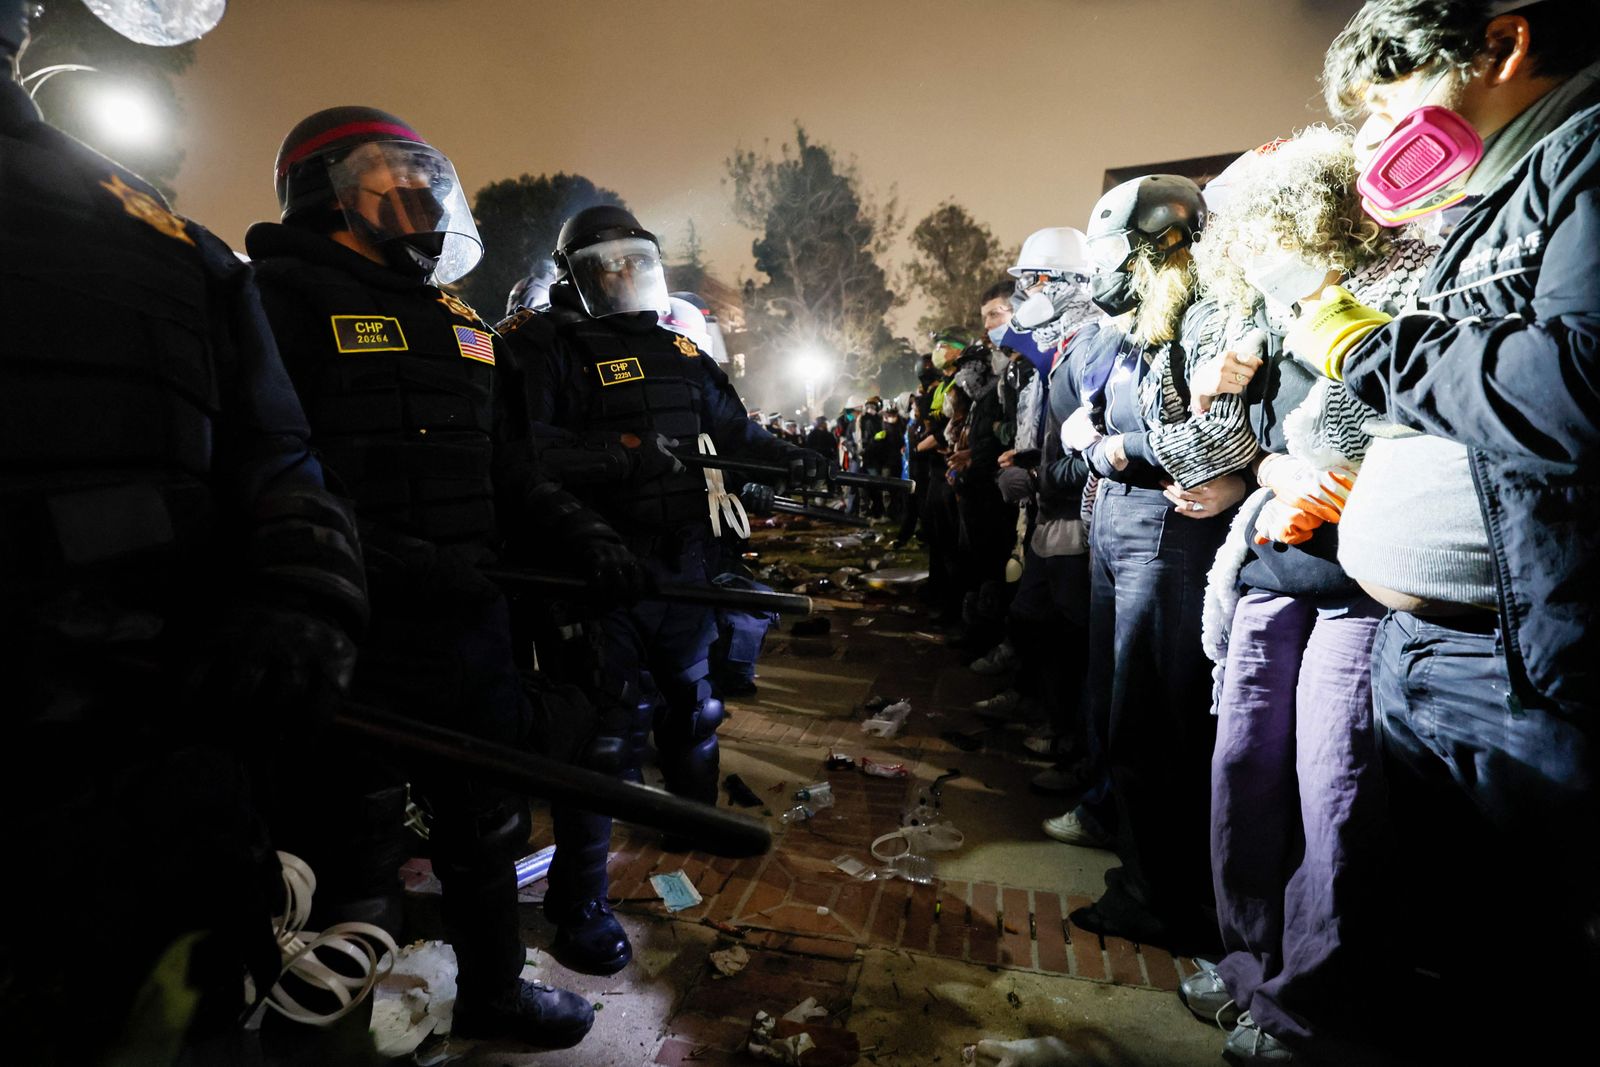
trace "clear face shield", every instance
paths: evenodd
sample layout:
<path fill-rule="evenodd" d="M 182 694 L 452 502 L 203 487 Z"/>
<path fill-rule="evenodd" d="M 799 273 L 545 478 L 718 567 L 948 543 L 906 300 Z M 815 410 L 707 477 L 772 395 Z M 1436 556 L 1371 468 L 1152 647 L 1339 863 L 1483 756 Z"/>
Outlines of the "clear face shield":
<path fill-rule="evenodd" d="M 85 4 L 95 16 L 125 37 L 137 43 L 153 46 L 171 46 L 183 44 L 197 39 L 215 27 L 224 15 L 227 0 L 85 0 Z"/>
<path fill-rule="evenodd" d="M 662 316 L 668 314 L 670 302 L 659 249 L 653 241 L 639 237 L 625 237 L 596 244 L 567 253 L 569 274 L 589 316 L 593 318 L 650 311 Z"/>
<path fill-rule="evenodd" d="M 363 144 L 329 164 L 329 177 L 340 207 L 351 230 L 385 249 L 386 256 L 397 242 L 419 271 L 429 266 L 434 284 L 446 285 L 470 273 L 482 257 L 482 245 L 465 195 L 450 160 L 429 146 L 407 141 L 376 141 Z"/>

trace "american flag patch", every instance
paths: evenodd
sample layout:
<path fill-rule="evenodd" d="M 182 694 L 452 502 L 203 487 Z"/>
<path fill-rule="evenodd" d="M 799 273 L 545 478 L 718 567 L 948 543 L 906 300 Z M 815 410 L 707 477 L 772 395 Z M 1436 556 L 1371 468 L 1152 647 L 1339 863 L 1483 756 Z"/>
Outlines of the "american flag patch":
<path fill-rule="evenodd" d="M 494 365 L 495 359 L 491 333 L 471 327 L 457 325 L 453 328 L 460 352 L 463 357 Z"/>

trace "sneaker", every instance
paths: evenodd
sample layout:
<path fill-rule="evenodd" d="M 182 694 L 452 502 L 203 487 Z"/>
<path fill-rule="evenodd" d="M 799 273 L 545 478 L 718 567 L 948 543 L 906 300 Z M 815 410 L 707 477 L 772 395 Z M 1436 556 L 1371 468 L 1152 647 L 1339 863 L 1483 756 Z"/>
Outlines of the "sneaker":
<path fill-rule="evenodd" d="M 1020 693 L 1014 689 L 1007 689 L 991 697 L 975 702 L 973 706 L 976 711 L 994 714 L 1006 714 L 1020 709 L 1023 699 Z"/>
<path fill-rule="evenodd" d="M 1085 847 L 1105 850 L 1111 847 L 1110 842 L 1102 836 L 1085 825 L 1074 809 L 1056 817 L 1044 820 L 1041 827 L 1047 836 L 1066 843 Z"/>
<path fill-rule="evenodd" d="M 1236 1026 L 1241 1014 L 1217 971 L 1213 968 L 1206 968 L 1180 982 L 1178 994 L 1183 1004 L 1201 1021 L 1214 1024 L 1224 1031 L 1230 1031 Z"/>
<path fill-rule="evenodd" d="M 1261 1064 L 1291 1064 L 1295 1058 L 1291 1049 L 1256 1024 L 1248 1011 L 1238 1018 L 1237 1025 L 1227 1038 L 1222 1055 L 1227 1062 L 1238 1067 Z"/>
<path fill-rule="evenodd" d="M 1032 753 L 1043 756 L 1053 756 L 1057 746 L 1057 738 L 1053 731 L 1047 731 L 1030 735 L 1023 740 L 1023 745 L 1025 749 Z"/>
<path fill-rule="evenodd" d="M 1003 674 L 1013 669 L 1017 665 L 1018 654 L 1008 642 L 1001 642 L 983 656 L 969 664 L 969 669 L 981 675 L 992 676 Z"/>
<path fill-rule="evenodd" d="M 1088 762 L 1084 761 L 1070 766 L 1052 766 L 1029 779 L 1029 789 L 1036 793 L 1047 796 L 1067 796 L 1076 793 L 1081 793 L 1091 785 Z"/>
<path fill-rule="evenodd" d="M 450 1033 L 463 1039 L 512 1040 L 537 1047 L 553 1049 L 572 1047 L 581 1041 L 594 1023 L 594 1008 L 588 1000 L 570 991 L 555 989 L 540 982 L 518 979 L 515 983 L 492 997 L 457 996 Z"/>

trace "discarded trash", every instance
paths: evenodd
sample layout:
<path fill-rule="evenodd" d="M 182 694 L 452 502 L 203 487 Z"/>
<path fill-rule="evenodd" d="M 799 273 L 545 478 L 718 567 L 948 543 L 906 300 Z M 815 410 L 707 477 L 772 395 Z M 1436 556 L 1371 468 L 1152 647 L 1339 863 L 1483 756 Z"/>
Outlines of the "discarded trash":
<path fill-rule="evenodd" d="M 873 841 L 870 847 L 871 854 L 882 863 L 910 854 L 924 856 L 931 852 L 952 851 L 959 849 L 964 843 L 964 834 L 951 822 L 939 822 L 929 825 L 905 826 L 880 836 Z"/>
<path fill-rule="evenodd" d="M 1015 1009 L 1020 1009 L 1022 1002 L 1019 996 L 1013 991 L 1007 991 L 1006 998 L 1009 1004 Z"/>
<path fill-rule="evenodd" d="M 782 1020 L 797 1023 L 804 1023 L 821 1018 L 826 1018 L 828 1014 L 827 1010 L 818 1005 L 815 996 L 810 996 L 782 1016 Z"/>
<path fill-rule="evenodd" d="M 870 735 L 882 738 L 892 738 L 898 734 L 911 710 L 909 701 L 902 700 L 883 708 L 861 723 L 861 730 Z"/>
<path fill-rule="evenodd" d="M 813 616 L 796 622 L 791 627 L 791 633 L 796 636 L 820 636 L 828 634 L 831 630 L 831 620 L 825 616 Z"/>
<path fill-rule="evenodd" d="M 847 770 L 856 768 L 856 761 L 851 756 L 834 752 L 830 749 L 824 766 L 830 770 Z"/>
<path fill-rule="evenodd" d="M 652 875 L 649 881 L 670 912 L 675 912 L 699 905 L 703 899 L 685 872 L 681 869 L 670 873 Z"/>
<path fill-rule="evenodd" d="M 831 807 L 834 803 L 831 782 L 825 780 L 820 782 L 805 786 L 795 791 L 794 798 L 805 803 L 815 811 Z"/>
<path fill-rule="evenodd" d="M 556 845 L 551 845 L 516 861 L 517 889 L 523 888 L 546 877 L 555 853 Z"/>
<path fill-rule="evenodd" d="M 881 695 L 875 694 L 867 699 L 862 705 L 864 710 L 870 713 L 879 711 L 890 704 L 896 702 L 889 698 Z"/>
<path fill-rule="evenodd" d="M 832 538 L 827 542 L 833 548 L 839 550 L 851 550 L 863 548 L 865 543 L 863 535 L 847 535 L 840 537 Z"/>
<path fill-rule="evenodd" d="M 932 859 L 924 855 L 908 852 L 893 858 L 886 863 L 879 873 L 883 878 L 898 878 L 918 884 L 929 885 L 935 881 L 935 871 Z"/>
<path fill-rule="evenodd" d="M 1076 1067 L 1089 1061 L 1082 1050 L 1075 1050 L 1059 1037 L 1035 1037 L 1008 1041 L 987 1039 L 963 1048 L 962 1063 L 974 1067 Z"/>
<path fill-rule="evenodd" d="M 763 1011 L 756 1011 L 746 1048 L 752 1055 L 765 1061 L 804 1067 L 846 1067 L 857 1062 L 861 1053 L 858 1037 L 850 1030 L 817 1022 L 797 1022 L 786 1016 L 780 1020 Z M 805 1007 L 804 1002 L 794 1010 Z"/>
<path fill-rule="evenodd" d="M 390 973 L 379 984 L 374 993 L 370 1027 L 376 1052 L 385 1057 L 409 1056 L 431 1033 L 447 1034 L 450 1030 L 456 994 L 456 960 L 453 948 L 441 941 L 420 941 L 401 948 Z"/>
<path fill-rule="evenodd" d="M 863 576 L 863 580 L 869 587 L 880 588 L 915 585 L 928 579 L 930 573 L 926 568 L 904 567 L 881 567 Z"/>
<path fill-rule="evenodd" d="M 742 946 L 735 945 L 725 949 L 711 952 L 709 956 L 710 963 L 717 972 L 715 978 L 730 977 L 739 973 L 749 964 L 750 959 L 748 951 Z"/>
<path fill-rule="evenodd" d="M 780 817 L 780 823 L 786 827 L 808 821 L 814 817 L 815 810 L 802 804 L 785 811 Z"/>
<path fill-rule="evenodd" d="M 859 759 L 859 765 L 862 772 L 871 776 L 887 778 L 904 778 L 909 777 L 909 770 L 904 763 L 893 763 L 864 756 Z"/>
<path fill-rule="evenodd" d="M 731 802 L 742 807 L 759 807 L 763 802 L 737 774 L 729 774 L 724 781 L 724 787 L 728 793 Z"/>
<path fill-rule="evenodd" d="M 876 872 L 860 860 L 846 854 L 835 858 L 832 863 L 834 867 L 851 878 L 862 881 L 873 881 L 877 876 Z"/>

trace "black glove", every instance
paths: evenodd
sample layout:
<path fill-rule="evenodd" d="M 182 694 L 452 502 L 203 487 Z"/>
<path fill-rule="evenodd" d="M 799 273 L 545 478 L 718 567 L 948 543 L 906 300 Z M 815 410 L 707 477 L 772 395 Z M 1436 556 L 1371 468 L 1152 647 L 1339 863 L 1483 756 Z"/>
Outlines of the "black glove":
<path fill-rule="evenodd" d="M 591 539 L 583 547 L 583 563 L 585 575 L 599 598 L 611 604 L 632 604 L 652 588 L 653 582 L 649 573 L 638 558 L 620 543 L 607 539 Z"/>
<path fill-rule="evenodd" d="M 824 477 L 828 469 L 825 459 L 821 454 L 810 449 L 796 448 L 789 453 L 787 462 L 790 484 L 808 485 Z"/>
<path fill-rule="evenodd" d="M 738 495 L 746 511 L 751 515 L 764 516 L 772 513 L 777 493 L 771 486 L 756 482 L 749 482 L 743 486 Z"/>
<path fill-rule="evenodd" d="M 500 590 L 457 550 L 362 523 L 362 533 L 370 594 L 381 610 L 431 614 L 443 611 L 471 611 L 494 603 L 501 595 Z"/>
<path fill-rule="evenodd" d="M 670 450 L 679 444 L 678 440 L 658 433 L 652 433 L 643 438 L 631 434 L 623 435 L 623 443 L 635 458 L 635 476 L 643 481 L 683 472 L 686 468 Z"/>
<path fill-rule="evenodd" d="M 239 737 L 275 739 L 291 732 L 314 731 L 327 723 L 351 680 L 356 660 L 356 646 L 343 629 L 316 615 L 280 607 L 246 605 L 233 612 L 220 627 L 216 650 L 204 668 L 199 690 L 202 699 L 232 720 L 229 732 Z"/>

